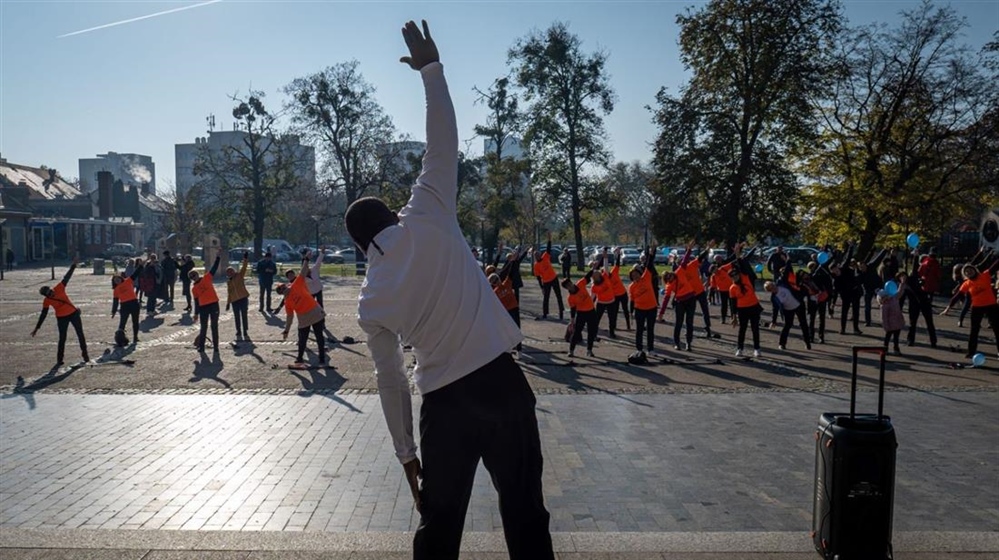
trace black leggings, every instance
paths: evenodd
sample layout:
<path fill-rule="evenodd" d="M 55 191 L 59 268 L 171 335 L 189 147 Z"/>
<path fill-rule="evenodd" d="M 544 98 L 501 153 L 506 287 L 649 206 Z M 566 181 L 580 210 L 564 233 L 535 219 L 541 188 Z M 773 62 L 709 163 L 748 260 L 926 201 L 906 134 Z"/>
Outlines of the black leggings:
<path fill-rule="evenodd" d="M 298 353 L 296 362 L 303 362 L 310 330 L 314 333 L 317 341 L 318 347 L 319 363 L 326 363 L 324 330 L 325 328 L 325 320 L 321 320 L 313 325 L 298 329 Z"/>
<path fill-rule="evenodd" d="M 708 295 L 706 290 L 697 296 L 697 301 L 700 306 L 706 329 L 710 334 L 711 330 L 710 309 L 709 308 Z"/>
<path fill-rule="evenodd" d="M 723 323 L 726 323 L 730 312 L 733 317 L 736 315 L 735 306 L 735 300 L 729 296 L 728 292 L 723 290 L 719 291 L 721 306 L 721 319 Z"/>
<path fill-rule="evenodd" d="M 819 302 L 809 299 L 808 304 L 809 333 L 813 342 L 815 341 L 817 332 L 819 338 L 824 339 L 826 316 L 828 309 L 829 299 Z M 819 319 L 819 324 L 818 331 L 815 329 L 815 320 L 817 315 Z"/>
<path fill-rule="evenodd" d="M 626 322 L 626 328 L 630 330 L 631 328 L 630 314 L 628 313 L 629 301 L 627 294 L 620 294 L 622 295 L 617 295 L 608 312 L 610 321 L 610 333 L 614 333 L 616 331 L 618 314 L 619 310 L 623 310 L 623 314 Z"/>
<path fill-rule="evenodd" d="M 650 352 L 654 350 L 654 328 L 657 309 L 654 308 L 646 310 L 635 309 L 635 314 L 636 326 L 635 343 L 637 351 L 642 351 L 643 347 L 642 338 L 645 333 L 647 337 L 647 347 Z"/>
<path fill-rule="evenodd" d="M 551 292 L 554 291 L 558 305 L 560 318 L 564 312 L 564 305 L 560 287 L 557 278 L 541 285 L 543 293 L 543 317 L 547 317 L 549 313 L 549 303 Z"/>
<path fill-rule="evenodd" d="M 549 526 L 550 516 L 545 507 L 542 482 L 543 458 L 535 407 L 536 400 L 523 372 L 509 354 L 503 353 L 491 362 L 459 380 L 424 395 L 419 420 L 422 472 L 420 523 L 414 537 L 413 560 L 457 560 L 468 505 L 479 461 L 486 468 L 498 493 L 504 535 L 511 560 L 554 560 Z"/>
<path fill-rule="evenodd" d="M 121 304 L 118 310 L 119 316 L 119 321 L 118 330 L 124 331 L 128 320 L 131 318 L 133 335 L 133 343 L 138 341 L 140 306 L 137 300 L 132 300 Z"/>
<path fill-rule="evenodd" d="M 249 297 L 244 297 L 244 298 L 231 302 L 231 306 L 236 327 L 236 331 L 237 337 L 248 333 L 248 315 Z"/>
<path fill-rule="evenodd" d="M 270 313 L 272 301 L 272 283 L 265 283 L 261 282 L 259 285 L 260 289 L 259 294 L 259 310 L 262 311 L 265 309 Z"/>
<path fill-rule="evenodd" d="M 752 327 L 753 346 L 757 351 L 760 347 L 759 343 L 760 333 L 760 322 L 762 311 L 762 307 L 758 304 L 754 306 L 748 307 L 737 308 L 737 314 L 739 321 L 739 328 L 737 346 L 741 351 L 744 347 L 746 332 L 748 327 Z"/>
<path fill-rule="evenodd" d="M 807 322 L 805 304 L 800 304 L 796 309 L 792 310 L 782 309 L 784 324 L 780 335 L 779 342 L 780 346 L 785 346 L 791 329 L 793 325 L 795 318 L 798 320 L 806 347 L 810 349 L 811 343 L 811 338 Z"/>
<path fill-rule="evenodd" d="M 999 305 L 994 304 L 988 306 L 971 308 L 971 323 L 968 344 L 968 355 L 972 356 L 977 352 L 978 338 L 981 327 L 982 319 L 987 317 L 991 325 L 996 344 L 997 350 L 999 352 Z"/>
<path fill-rule="evenodd" d="M 888 350 L 890 340 L 893 341 L 893 345 L 894 349 L 899 350 L 899 342 L 900 330 L 895 330 L 893 331 L 889 331 L 885 333 L 884 340 L 883 344 L 886 351 Z"/>
<path fill-rule="evenodd" d="M 928 296 L 924 301 L 909 300 L 909 327 L 907 335 L 907 341 L 910 346 L 915 343 L 917 323 L 921 314 L 925 321 L 931 346 L 936 346 L 937 342 L 937 338 L 933 318 L 932 304 Z"/>
<path fill-rule="evenodd" d="M 201 344 L 199 349 L 203 350 L 205 346 L 207 330 L 210 322 L 211 328 L 213 346 L 218 351 L 219 329 L 218 323 L 220 312 L 218 301 L 210 304 L 197 307 L 200 320 L 200 330 Z"/>
<path fill-rule="evenodd" d="M 574 350 L 577 344 L 582 341 L 582 335 L 584 326 L 587 332 L 587 340 L 586 342 L 587 350 L 592 350 L 594 342 L 597 336 L 599 319 L 595 310 L 588 311 L 577 311 L 575 315 L 573 336 L 570 341 L 570 352 Z"/>
<path fill-rule="evenodd" d="M 693 326 L 694 314 L 697 303 L 696 297 L 680 301 L 675 301 L 675 312 L 676 316 L 674 330 L 674 344 L 679 347 L 680 343 L 681 329 L 686 325 L 686 341 L 688 345 L 692 344 L 693 338 Z"/>
<path fill-rule="evenodd" d="M 84 361 L 89 361 L 89 357 L 84 333 L 82 323 L 81 312 L 77 310 L 70 315 L 62 317 L 57 317 L 58 342 L 57 353 L 57 362 L 62 363 L 64 360 L 64 353 L 67 336 L 68 326 L 72 325 L 76 333 Z"/>
<path fill-rule="evenodd" d="M 600 322 L 606 313 L 610 318 L 610 311 L 615 306 L 614 302 L 605 303 L 597 302 L 595 305 L 596 322 L 598 329 Z M 610 319 L 608 330 L 611 336 L 614 336 L 614 332 L 610 324 Z"/>

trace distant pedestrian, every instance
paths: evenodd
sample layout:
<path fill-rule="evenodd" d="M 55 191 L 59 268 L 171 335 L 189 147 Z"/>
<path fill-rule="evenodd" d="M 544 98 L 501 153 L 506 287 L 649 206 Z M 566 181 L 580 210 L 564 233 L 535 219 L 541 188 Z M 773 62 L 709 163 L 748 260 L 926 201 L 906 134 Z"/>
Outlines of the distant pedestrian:
<path fill-rule="evenodd" d="M 559 261 L 562 269 L 562 278 L 566 279 L 570 278 L 572 262 L 572 257 L 568 247 L 564 247 L 559 257 Z"/>
<path fill-rule="evenodd" d="M 186 299 L 186 306 L 183 310 L 190 312 L 192 309 L 191 286 L 191 279 L 190 274 L 195 267 L 192 256 L 188 254 L 183 256 L 183 260 L 178 269 L 182 285 L 182 294 Z"/>
<path fill-rule="evenodd" d="M 64 364 L 64 353 L 68 327 L 72 325 L 77 335 L 84 363 L 90 361 L 85 338 L 80 311 L 71 301 L 66 292 L 66 287 L 80 260 L 75 257 L 71 266 L 60 282 L 53 288 L 46 286 L 39 288 L 39 293 L 44 297 L 43 306 L 39 319 L 30 336 L 35 337 L 47 316 L 49 307 L 53 308 L 56 315 L 58 334 L 57 359 L 57 366 Z"/>
<path fill-rule="evenodd" d="M 7 271 L 12 271 L 14 266 L 15 256 L 14 252 L 11 248 L 7 248 L 5 252 L 5 265 Z"/>
<path fill-rule="evenodd" d="M 170 251 L 167 250 L 163 252 L 163 258 L 161 266 L 162 270 L 165 298 L 172 306 L 175 293 L 175 284 L 177 280 L 178 265 L 177 261 L 173 258 Z"/>
<path fill-rule="evenodd" d="M 259 311 L 262 312 L 266 309 L 268 313 L 273 313 L 272 308 L 272 289 L 274 278 L 278 271 L 275 263 L 272 259 L 272 255 L 269 251 L 264 254 L 262 259 L 256 264 L 255 269 L 258 278 L 259 290 Z"/>

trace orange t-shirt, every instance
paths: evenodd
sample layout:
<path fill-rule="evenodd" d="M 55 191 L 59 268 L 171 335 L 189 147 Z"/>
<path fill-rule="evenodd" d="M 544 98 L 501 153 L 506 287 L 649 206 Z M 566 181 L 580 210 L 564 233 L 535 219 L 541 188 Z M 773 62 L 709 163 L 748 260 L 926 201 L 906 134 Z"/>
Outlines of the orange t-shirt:
<path fill-rule="evenodd" d="M 678 273 L 682 272 L 685 276 L 685 284 L 689 286 L 695 296 L 698 296 L 706 291 L 700 274 L 700 268 L 701 262 L 697 259 L 693 259 L 685 264 Z"/>
<path fill-rule="evenodd" d="M 714 274 L 711 277 L 717 289 L 726 293 L 727 294 L 733 283 L 729 275 L 729 272 L 732 267 L 732 262 L 718 267 Z"/>
<path fill-rule="evenodd" d="M 739 283 L 733 283 L 729 290 L 730 297 L 736 299 L 736 308 L 747 308 L 759 305 L 759 301 L 752 286 L 750 279 L 747 275 L 741 274 Z"/>
<path fill-rule="evenodd" d="M 657 309 L 657 303 L 650 270 L 646 269 L 638 280 L 631 283 L 628 287 L 629 296 L 634 305 L 635 309 L 645 311 Z"/>
<path fill-rule="evenodd" d="M 127 278 L 120 282 L 117 286 L 113 287 L 113 295 L 120 303 L 124 303 L 135 300 L 137 299 L 134 284 L 131 278 Z"/>
<path fill-rule="evenodd" d="M 507 311 L 519 308 L 519 303 L 516 297 L 511 278 L 507 277 L 494 287 L 493 290 Z"/>
<path fill-rule="evenodd" d="M 615 297 L 625 295 L 627 291 L 619 274 L 621 268 L 616 264 L 611 270 L 609 276 L 605 276 L 605 279 L 608 279 L 612 288 L 612 292 Z"/>
<path fill-rule="evenodd" d="M 582 312 L 590 311 L 594 310 L 594 303 L 592 297 L 587 289 L 587 279 L 582 277 L 576 284 L 578 291 L 574 294 L 569 294 L 568 298 L 568 302 L 571 309 L 575 309 Z"/>
<path fill-rule="evenodd" d="M 997 304 L 997 299 L 993 289 L 991 275 L 986 271 L 980 273 L 973 279 L 967 279 L 961 285 L 959 290 L 964 293 L 970 294 L 972 307 L 985 307 Z"/>
<path fill-rule="evenodd" d="M 290 286 L 285 297 L 285 307 L 287 316 L 291 318 L 292 312 L 297 313 L 300 317 L 319 305 L 307 288 L 304 275 L 298 275 Z"/>
<path fill-rule="evenodd" d="M 613 289 L 607 274 L 603 274 L 603 281 L 599 284 L 594 283 L 591 289 L 594 297 L 595 297 L 598 303 L 605 304 L 609 304 L 613 303 L 615 298 L 613 293 Z"/>
<path fill-rule="evenodd" d="M 64 317 L 74 314 L 78 309 L 72 303 L 68 297 L 65 290 L 65 286 L 60 281 L 52 290 L 54 293 L 52 297 L 45 297 L 43 303 L 43 307 L 53 307 L 56 317 Z"/>
<path fill-rule="evenodd" d="M 557 279 L 557 274 L 552 266 L 549 253 L 547 251 L 542 254 L 541 260 L 536 260 L 533 269 L 534 275 L 541 277 L 543 283 L 548 283 Z"/>
<path fill-rule="evenodd" d="M 191 289 L 192 296 L 197 300 L 199 306 L 206 306 L 218 302 L 219 299 L 213 284 L 213 275 L 209 272 L 207 272 Z"/>

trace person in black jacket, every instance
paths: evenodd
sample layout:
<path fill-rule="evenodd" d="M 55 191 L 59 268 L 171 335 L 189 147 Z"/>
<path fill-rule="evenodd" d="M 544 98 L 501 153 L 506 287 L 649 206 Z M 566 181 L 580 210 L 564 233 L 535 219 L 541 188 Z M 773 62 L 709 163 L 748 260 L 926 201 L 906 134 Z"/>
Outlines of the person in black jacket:
<path fill-rule="evenodd" d="M 570 278 L 572 262 L 572 257 L 568 247 L 564 247 L 559 257 L 559 261 L 561 265 L 562 269 L 562 278 L 566 279 Z"/>
<path fill-rule="evenodd" d="M 931 295 L 923 289 L 919 272 L 920 265 L 918 251 L 914 251 L 912 256 L 911 271 L 908 275 L 903 271 L 898 273 L 897 280 L 900 290 L 904 290 L 900 303 L 902 310 L 907 299 L 909 303 L 909 327 L 907 337 L 907 346 L 914 346 L 919 315 L 922 315 L 925 320 L 931 347 L 936 349 L 937 339 L 933 318 L 932 303 Z"/>
<path fill-rule="evenodd" d="M 863 287 L 852 262 L 855 248 L 853 244 L 849 244 L 843 259 L 837 262 L 830 270 L 834 278 L 834 286 L 842 301 L 842 308 L 840 317 L 841 323 L 841 329 L 840 334 L 846 334 L 846 327 L 849 314 L 852 310 L 853 333 L 857 335 L 863 334 L 859 327 L 859 305 L 863 292 Z"/>
<path fill-rule="evenodd" d="M 177 262 L 172 256 L 170 250 L 163 251 L 163 259 L 161 265 L 163 277 L 164 294 L 166 301 L 173 305 L 175 290 L 175 285 L 177 278 L 178 267 Z"/>
<path fill-rule="evenodd" d="M 274 276 L 277 274 L 277 267 L 273 260 L 269 251 L 264 254 L 262 259 L 256 263 L 254 270 L 258 277 L 259 289 L 259 312 L 263 312 L 266 309 L 268 313 L 273 313 L 271 304 L 272 300 L 272 292 Z"/>
<path fill-rule="evenodd" d="M 877 291 L 883 287 L 884 283 L 881 278 L 879 271 L 879 267 L 887 253 L 887 249 L 882 249 L 879 253 L 870 260 L 865 263 L 860 264 L 859 269 L 860 277 L 864 292 L 864 308 L 865 326 L 871 327 L 871 315 L 873 298 L 877 296 Z"/>
<path fill-rule="evenodd" d="M 192 312 L 191 283 L 190 272 L 195 268 L 195 264 L 191 255 L 187 254 L 183 258 L 182 262 L 178 268 L 179 273 L 182 284 L 182 295 L 185 296 L 187 305 L 184 309 L 184 311 Z"/>

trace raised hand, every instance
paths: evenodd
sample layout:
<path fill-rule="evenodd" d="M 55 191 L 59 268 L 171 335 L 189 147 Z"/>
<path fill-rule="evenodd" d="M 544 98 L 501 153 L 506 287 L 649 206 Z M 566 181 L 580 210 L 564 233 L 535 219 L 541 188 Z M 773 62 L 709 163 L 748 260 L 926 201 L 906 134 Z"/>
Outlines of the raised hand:
<path fill-rule="evenodd" d="M 400 62 L 408 65 L 413 69 L 418 71 L 428 64 L 439 61 L 439 53 L 434 41 L 430 34 L 428 25 L 426 21 L 422 20 L 423 33 L 412 20 L 407 22 L 402 30 L 402 34 L 411 55 L 400 58 Z"/>

